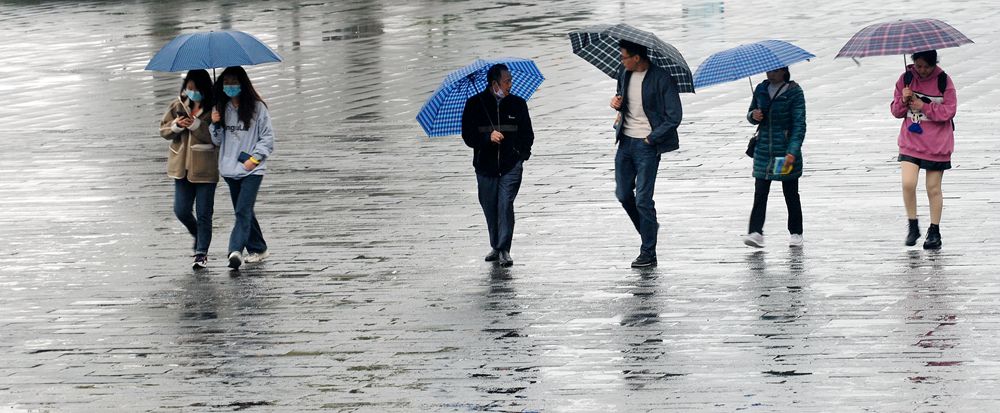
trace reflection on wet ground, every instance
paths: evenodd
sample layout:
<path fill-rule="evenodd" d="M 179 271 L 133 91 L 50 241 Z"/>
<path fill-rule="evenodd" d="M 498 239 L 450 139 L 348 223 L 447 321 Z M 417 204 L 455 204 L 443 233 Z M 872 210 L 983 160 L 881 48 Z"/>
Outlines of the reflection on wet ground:
<path fill-rule="evenodd" d="M 997 182 L 993 100 L 1000 78 L 984 58 L 1000 37 L 997 9 L 982 1 L 951 4 L 947 19 L 977 43 L 941 52 L 942 65 L 955 80 L 961 100 L 955 166 L 945 177 L 944 250 L 935 253 L 900 246 L 905 229 L 895 160 L 897 123 L 886 109 L 900 59 L 832 60 L 837 50 L 862 25 L 901 17 L 898 4 L 683 1 L 505 3 L 433 1 L 143 2 L 0 2 L 1 140 L 5 143 L 0 173 L 0 411 L 180 410 L 334 411 L 991 411 L 998 402 L 997 270 Z M 780 195 L 771 198 L 764 250 L 749 250 L 739 242 L 753 198 L 748 159 L 741 155 L 753 127 L 744 123 L 748 82 L 736 82 L 685 95 L 680 151 L 663 155 L 656 198 L 661 223 L 659 268 L 640 272 L 627 267 L 639 244 L 614 196 L 610 95 L 615 83 L 571 53 L 565 33 L 586 25 L 620 21 L 650 29 L 681 49 L 692 69 L 713 51 L 766 37 L 793 41 L 819 56 L 791 69 L 810 102 L 802 186 L 807 246 L 789 250 Z M 274 254 L 267 262 L 230 274 L 222 256 L 232 221 L 226 188 L 219 187 L 209 270 L 190 272 L 189 240 L 172 214 L 172 185 L 164 174 L 166 149 L 154 130 L 166 103 L 178 91 L 179 74 L 144 72 L 145 63 L 160 46 L 183 32 L 231 28 L 251 32 L 273 47 L 286 61 L 248 69 L 274 116 L 278 147 L 256 208 Z M 481 260 L 488 248 L 475 192 L 470 151 L 455 138 L 426 139 L 412 118 L 446 73 L 477 57 L 518 56 L 535 59 L 547 79 L 529 103 L 537 140 L 519 197 L 512 269 L 496 268 Z M 911 10 L 938 10 L 939 3 L 919 0 Z"/>

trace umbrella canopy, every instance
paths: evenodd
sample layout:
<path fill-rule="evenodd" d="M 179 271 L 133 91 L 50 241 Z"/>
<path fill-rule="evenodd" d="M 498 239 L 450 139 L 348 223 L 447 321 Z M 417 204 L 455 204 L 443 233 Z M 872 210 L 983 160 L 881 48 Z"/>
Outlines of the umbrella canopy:
<path fill-rule="evenodd" d="M 273 51 L 256 37 L 240 31 L 218 31 L 187 34 L 178 36 L 158 51 L 146 66 L 146 70 L 171 72 L 198 69 L 208 69 L 250 65 L 273 62 L 280 62 L 281 58 Z"/>
<path fill-rule="evenodd" d="M 655 65 L 666 70 L 670 74 L 677 84 L 679 91 L 683 93 L 694 93 L 694 89 L 691 71 L 680 52 L 673 46 L 661 40 L 652 33 L 640 30 L 625 24 L 599 25 L 589 27 L 569 33 L 573 52 L 599 69 L 612 78 L 616 78 L 623 68 L 618 40 L 626 40 L 647 47 L 650 62 Z"/>
<path fill-rule="evenodd" d="M 865 27 L 857 33 L 845 44 L 836 57 L 850 57 L 857 58 L 871 56 L 878 56 L 908 54 L 924 51 L 954 47 L 973 42 L 960 32 L 948 24 L 936 19 L 917 19 L 875 24 Z"/>
<path fill-rule="evenodd" d="M 517 58 L 503 58 L 505 59 L 484 60 L 478 59 L 474 62 L 449 74 L 422 107 L 416 118 L 429 137 L 462 134 L 462 116 L 467 99 L 487 89 L 487 73 L 490 67 L 496 64 L 503 63 L 509 68 L 513 82 L 511 93 L 528 100 L 545 78 L 532 60 Z"/>
<path fill-rule="evenodd" d="M 698 89 L 712 85 L 736 80 L 788 66 L 792 64 L 811 59 L 814 55 L 790 43 L 778 40 L 765 40 L 759 42 L 743 45 L 713 54 L 700 65 L 694 75 L 694 86 Z"/>

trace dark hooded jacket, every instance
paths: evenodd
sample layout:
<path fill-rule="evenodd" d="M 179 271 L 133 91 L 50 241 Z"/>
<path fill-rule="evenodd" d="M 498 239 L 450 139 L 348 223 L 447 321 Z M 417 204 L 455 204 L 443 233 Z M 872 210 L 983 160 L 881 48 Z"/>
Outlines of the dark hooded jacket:
<path fill-rule="evenodd" d="M 534 136 L 526 102 L 523 98 L 515 95 L 509 95 L 498 101 L 488 89 L 466 100 L 462 118 L 462 136 L 465 144 L 474 149 L 473 163 L 476 173 L 485 176 L 500 176 L 510 171 L 519 162 L 530 159 Z M 499 145 L 492 142 L 490 136 L 494 129 L 500 131 L 505 137 Z"/>

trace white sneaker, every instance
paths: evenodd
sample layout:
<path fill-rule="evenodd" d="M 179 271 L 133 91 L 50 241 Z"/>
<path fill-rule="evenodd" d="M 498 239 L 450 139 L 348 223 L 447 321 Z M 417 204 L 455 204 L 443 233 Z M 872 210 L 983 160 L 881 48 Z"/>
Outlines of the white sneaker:
<path fill-rule="evenodd" d="M 270 255 L 268 251 L 264 251 L 259 253 L 251 253 L 246 256 L 244 260 L 247 263 L 258 263 L 263 261 Z"/>
<path fill-rule="evenodd" d="M 762 234 L 757 232 L 748 234 L 743 237 L 744 244 L 751 247 L 760 248 L 764 248 L 764 238 Z"/>
<path fill-rule="evenodd" d="M 791 234 L 789 242 L 789 246 L 792 247 L 802 247 L 804 242 L 803 236 L 800 234 Z"/>
<path fill-rule="evenodd" d="M 241 253 L 238 251 L 234 251 L 229 254 L 228 258 L 229 262 L 229 268 L 234 269 L 238 269 L 242 265 L 243 261 Z"/>

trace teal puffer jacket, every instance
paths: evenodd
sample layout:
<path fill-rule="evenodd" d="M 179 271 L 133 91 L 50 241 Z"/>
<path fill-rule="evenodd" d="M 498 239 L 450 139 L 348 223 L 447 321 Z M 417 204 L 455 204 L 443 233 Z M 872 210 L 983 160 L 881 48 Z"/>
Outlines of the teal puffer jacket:
<path fill-rule="evenodd" d="M 803 159 L 801 148 L 806 130 L 806 112 L 804 96 L 801 86 L 794 82 L 789 82 L 784 91 L 772 102 L 768 91 L 769 81 L 765 80 L 757 86 L 746 118 L 753 124 L 760 124 L 757 143 L 754 153 L 753 177 L 760 179 L 775 180 L 779 181 L 797 179 L 802 175 Z M 774 158 L 784 156 L 791 153 L 796 159 L 792 171 L 787 174 L 774 174 Z M 752 119 L 751 112 L 760 108 L 765 115 L 760 123 Z"/>

